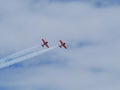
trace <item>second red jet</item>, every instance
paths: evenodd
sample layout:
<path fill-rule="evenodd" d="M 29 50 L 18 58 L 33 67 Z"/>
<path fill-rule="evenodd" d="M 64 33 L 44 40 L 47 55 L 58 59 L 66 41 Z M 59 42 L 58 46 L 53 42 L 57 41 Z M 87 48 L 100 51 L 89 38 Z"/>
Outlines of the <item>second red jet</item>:
<path fill-rule="evenodd" d="M 65 43 L 61 40 L 59 41 L 60 43 L 59 47 L 62 48 L 63 46 L 66 50 L 67 48 L 66 43 Z"/>

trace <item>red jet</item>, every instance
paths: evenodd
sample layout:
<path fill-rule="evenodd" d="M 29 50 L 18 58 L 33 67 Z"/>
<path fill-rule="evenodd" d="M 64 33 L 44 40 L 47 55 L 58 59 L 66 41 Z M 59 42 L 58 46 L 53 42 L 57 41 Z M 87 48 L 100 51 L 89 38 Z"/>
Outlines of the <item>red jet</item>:
<path fill-rule="evenodd" d="M 49 48 L 48 42 L 43 39 L 42 40 L 43 44 L 41 45 L 42 47 L 47 46 L 45 47 Z"/>
<path fill-rule="evenodd" d="M 61 40 L 59 41 L 60 43 L 59 47 L 62 48 L 63 46 L 66 50 L 67 48 L 68 47 L 64 44 L 67 44 L 65 43 Z"/>

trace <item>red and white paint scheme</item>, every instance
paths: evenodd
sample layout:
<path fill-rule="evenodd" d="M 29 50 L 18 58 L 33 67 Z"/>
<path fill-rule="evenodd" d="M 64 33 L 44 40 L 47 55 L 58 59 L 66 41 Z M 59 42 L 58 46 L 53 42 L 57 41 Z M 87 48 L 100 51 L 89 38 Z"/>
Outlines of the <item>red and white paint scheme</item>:
<path fill-rule="evenodd" d="M 43 43 L 41 46 L 44 47 L 45 45 L 48 49 L 49 47 L 48 42 L 43 39 L 41 39 Z"/>
<path fill-rule="evenodd" d="M 63 46 L 66 50 L 67 48 L 66 43 L 61 40 L 59 41 L 60 43 L 59 47 L 62 48 Z"/>

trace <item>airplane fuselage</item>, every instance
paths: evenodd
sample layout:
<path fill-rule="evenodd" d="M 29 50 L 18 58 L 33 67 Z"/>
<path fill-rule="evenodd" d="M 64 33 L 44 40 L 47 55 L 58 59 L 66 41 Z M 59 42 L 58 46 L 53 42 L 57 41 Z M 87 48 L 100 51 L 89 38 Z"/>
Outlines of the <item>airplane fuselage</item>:
<path fill-rule="evenodd" d="M 44 45 L 48 44 L 48 42 L 44 42 L 46 43 L 42 44 L 42 47 L 44 47 Z"/>
<path fill-rule="evenodd" d="M 62 48 L 60 47 L 65 46 L 66 43 L 64 43 L 58 47 Z"/>

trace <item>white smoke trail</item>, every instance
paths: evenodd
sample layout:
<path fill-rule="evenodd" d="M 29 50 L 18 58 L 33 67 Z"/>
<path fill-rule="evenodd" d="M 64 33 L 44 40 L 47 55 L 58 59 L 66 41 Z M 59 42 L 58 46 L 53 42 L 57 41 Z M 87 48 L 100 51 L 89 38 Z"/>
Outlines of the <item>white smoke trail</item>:
<path fill-rule="evenodd" d="M 22 56 L 28 54 L 32 52 L 36 49 L 40 47 L 41 46 L 34 46 L 34 47 L 22 50 L 13 54 L 1 59 L 0 58 L 0 62 L 4 62 L 9 61 Z"/>
<path fill-rule="evenodd" d="M 44 53 L 54 49 L 58 47 L 59 46 L 53 46 L 53 47 L 46 49 L 45 49 L 41 51 L 34 52 L 30 54 L 23 56 L 20 57 L 16 59 L 10 60 L 12 61 L 8 61 L 1 63 L 0 64 L 0 69 L 11 66 L 12 65 L 26 60 L 30 60 L 29 59 Z"/>

